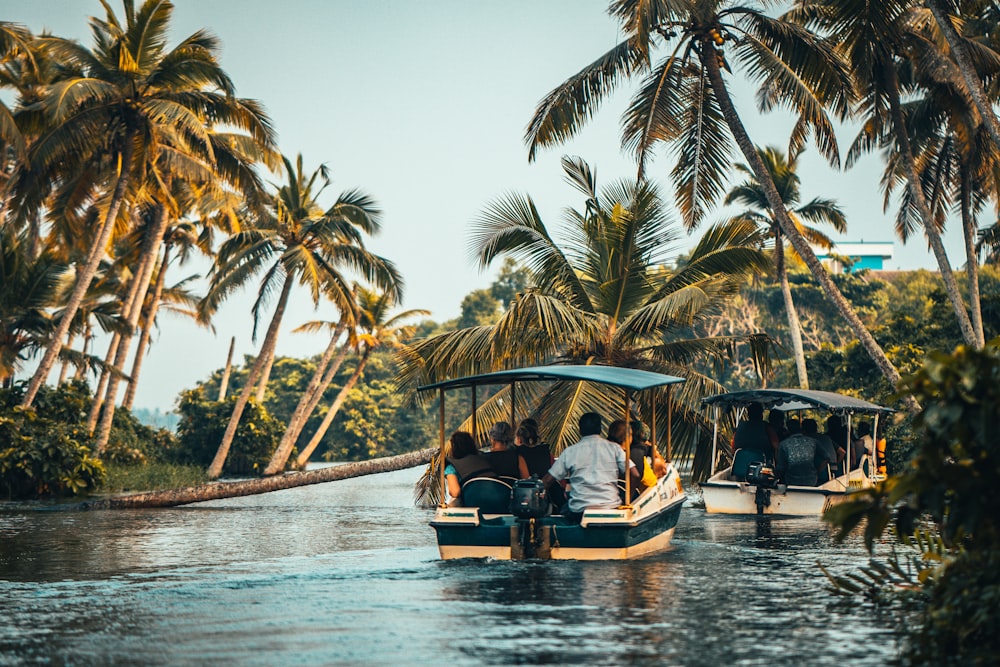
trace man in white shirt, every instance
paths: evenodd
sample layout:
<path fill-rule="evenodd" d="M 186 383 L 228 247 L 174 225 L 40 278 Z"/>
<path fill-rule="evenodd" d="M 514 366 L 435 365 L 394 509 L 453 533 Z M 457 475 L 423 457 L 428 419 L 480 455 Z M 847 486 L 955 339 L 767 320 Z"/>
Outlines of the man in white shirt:
<path fill-rule="evenodd" d="M 568 481 L 570 486 L 569 500 L 564 514 L 577 519 L 588 508 L 616 508 L 622 504 L 618 488 L 619 477 L 625 474 L 627 457 L 622 446 L 606 439 L 600 435 L 602 428 L 602 418 L 598 413 L 588 412 L 579 419 L 580 441 L 564 450 L 552 465 L 542 481 L 547 485 L 555 481 Z M 637 468 L 630 462 L 629 468 L 634 484 L 640 479 Z"/>

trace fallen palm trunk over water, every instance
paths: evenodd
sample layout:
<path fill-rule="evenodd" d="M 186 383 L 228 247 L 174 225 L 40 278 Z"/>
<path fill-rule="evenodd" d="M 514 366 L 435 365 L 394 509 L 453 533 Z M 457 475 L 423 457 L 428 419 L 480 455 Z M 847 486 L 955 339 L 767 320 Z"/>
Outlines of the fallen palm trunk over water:
<path fill-rule="evenodd" d="M 430 448 L 406 454 L 338 465 L 305 472 L 288 473 L 271 477 L 231 482 L 214 482 L 192 487 L 133 494 L 84 502 L 76 505 L 75 509 L 90 510 L 170 507 L 205 501 L 261 494 L 280 490 L 405 469 L 427 464 L 438 449 Z"/>

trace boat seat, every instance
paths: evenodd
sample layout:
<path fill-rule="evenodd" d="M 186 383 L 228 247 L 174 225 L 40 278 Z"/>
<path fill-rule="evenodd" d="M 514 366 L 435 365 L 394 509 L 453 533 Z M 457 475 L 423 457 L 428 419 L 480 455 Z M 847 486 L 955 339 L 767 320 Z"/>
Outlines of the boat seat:
<path fill-rule="evenodd" d="M 462 487 L 462 502 L 465 507 L 478 507 L 482 513 L 495 514 L 505 514 L 510 512 L 510 507 L 512 488 L 509 484 L 496 478 L 482 477 L 478 477 L 467 480 Z"/>
<path fill-rule="evenodd" d="M 766 457 L 764 453 L 756 450 L 746 449 L 739 449 L 734 453 L 733 463 L 731 471 L 731 478 L 736 481 L 745 482 L 749 466 L 752 462 L 762 462 L 766 461 Z"/>

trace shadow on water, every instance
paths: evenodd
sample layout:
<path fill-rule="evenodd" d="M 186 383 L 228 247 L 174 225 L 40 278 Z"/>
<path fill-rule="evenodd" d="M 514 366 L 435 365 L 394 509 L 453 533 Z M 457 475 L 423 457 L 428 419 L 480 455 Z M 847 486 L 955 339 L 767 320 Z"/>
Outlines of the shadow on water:
<path fill-rule="evenodd" d="M 0 623 L 0 664 L 151 665 L 202 664 L 400 665 L 423 664 L 476 665 L 551 664 L 608 665 L 882 665 L 894 654 L 894 636 L 876 624 L 873 609 L 859 601 L 846 603 L 830 595 L 817 562 L 845 572 L 864 562 L 865 553 L 857 541 L 838 544 L 816 519 L 724 517 L 685 507 L 669 552 L 628 562 L 438 560 L 429 511 L 412 507 L 412 485 L 421 471 L 401 472 L 172 510 L 76 513 L 0 511 L 0 595 L 5 623 Z"/>

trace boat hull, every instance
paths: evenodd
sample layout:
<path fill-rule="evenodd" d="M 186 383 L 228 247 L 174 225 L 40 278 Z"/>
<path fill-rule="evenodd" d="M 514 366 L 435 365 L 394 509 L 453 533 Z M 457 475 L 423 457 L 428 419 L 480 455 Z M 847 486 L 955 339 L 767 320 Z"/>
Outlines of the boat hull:
<path fill-rule="evenodd" d="M 831 506 L 842 501 L 854 490 L 870 485 L 867 475 L 857 470 L 816 487 L 779 485 L 770 491 L 769 504 L 759 512 L 756 501 L 757 486 L 728 479 L 730 470 L 726 469 L 718 473 L 701 485 L 706 512 L 724 514 L 755 514 L 794 516 L 820 516 Z"/>
<path fill-rule="evenodd" d="M 531 519 L 520 519 L 510 514 L 483 514 L 476 508 L 438 508 L 431 525 L 436 531 L 441 559 L 474 558 L 489 558 L 504 560 L 532 558 L 562 560 L 613 560 L 637 558 L 668 549 L 686 497 L 677 480 L 677 473 L 672 470 L 656 486 L 644 492 L 630 508 L 587 510 L 579 523 L 569 522 L 561 514 Z M 526 530 L 530 540 L 525 541 Z"/>

